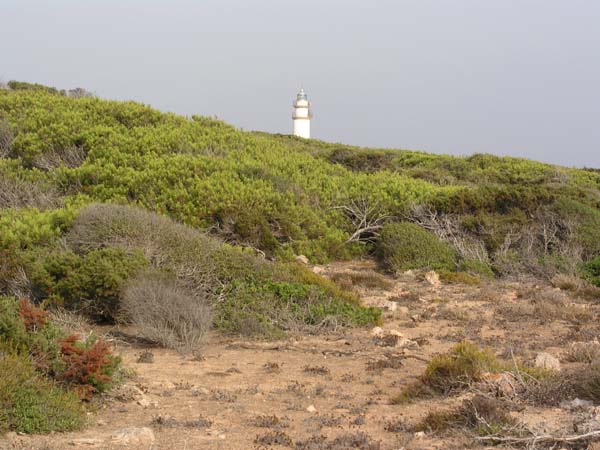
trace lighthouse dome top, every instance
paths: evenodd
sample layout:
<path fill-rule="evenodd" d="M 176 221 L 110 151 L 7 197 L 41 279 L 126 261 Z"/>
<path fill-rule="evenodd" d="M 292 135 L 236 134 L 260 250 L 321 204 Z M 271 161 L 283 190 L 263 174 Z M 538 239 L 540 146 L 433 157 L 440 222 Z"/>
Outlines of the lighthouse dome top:
<path fill-rule="evenodd" d="M 297 100 L 307 100 L 307 96 L 303 88 L 301 88 L 301 89 L 297 95 Z"/>

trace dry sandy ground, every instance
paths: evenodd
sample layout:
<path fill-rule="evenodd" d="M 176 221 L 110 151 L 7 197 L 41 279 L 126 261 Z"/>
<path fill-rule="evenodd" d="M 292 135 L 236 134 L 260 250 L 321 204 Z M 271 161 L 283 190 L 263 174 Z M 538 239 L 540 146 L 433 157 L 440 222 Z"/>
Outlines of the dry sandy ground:
<path fill-rule="evenodd" d="M 253 342 L 210 335 L 201 357 L 182 356 L 173 351 L 139 346 L 122 341 L 115 342 L 116 351 L 122 355 L 126 367 L 136 373 L 89 417 L 89 427 L 80 432 L 29 437 L 10 434 L 0 439 L 0 449 L 112 449 L 127 448 L 152 450 L 181 449 L 223 449 L 288 448 L 320 450 L 352 448 L 375 449 L 423 449 L 484 448 L 462 433 L 418 434 L 405 430 L 404 425 L 414 423 L 432 410 L 459 404 L 462 398 L 441 398 L 404 405 L 392 405 L 390 399 L 420 374 L 431 357 L 466 339 L 491 347 L 500 356 L 514 355 L 527 362 L 542 350 L 562 359 L 568 342 L 592 340 L 598 333 L 597 310 L 588 303 L 575 306 L 589 311 L 589 317 L 570 321 L 527 317 L 527 292 L 522 284 L 498 283 L 477 286 L 451 285 L 436 286 L 412 275 L 384 279 L 374 272 L 371 262 L 335 263 L 317 270 L 348 284 L 352 283 L 365 302 L 390 308 L 384 312 L 384 333 L 397 330 L 403 337 L 384 340 L 374 337 L 371 329 L 338 330 L 315 336 L 299 336 L 281 342 Z M 536 432 L 568 433 L 573 431 L 571 412 L 558 408 L 539 409 L 527 407 L 517 414 L 519 419 Z M 152 352 L 154 362 L 138 362 L 139 355 L 146 351 Z M 132 429 L 139 442 L 118 434 L 125 428 Z"/>

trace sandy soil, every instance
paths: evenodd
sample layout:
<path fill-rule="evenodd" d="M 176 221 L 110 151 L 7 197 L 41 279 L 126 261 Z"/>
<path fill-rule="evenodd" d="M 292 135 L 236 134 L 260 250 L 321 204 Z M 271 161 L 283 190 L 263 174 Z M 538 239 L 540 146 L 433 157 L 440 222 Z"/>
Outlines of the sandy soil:
<path fill-rule="evenodd" d="M 484 448 L 462 433 L 425 434 L 406 431 L 405 426 L 415 422 L 432 410 L 459 404 L 462 397 L 439 398 L 406 405 L 392 405 L 390 400 L 401 388 L 417 378 L 433 355 L 447 350 L 457 342 L 467 339 L 492 347 L 499 356 L 514 355 L 527 363 L 541 350 L 562 359 L 568 342 L 589 340 L 598 335 L 597 307 L 587 303 L 576 306 L 590 310 L 589 321 L 572 321 L 513 317 L 511 312 L 529 301 L 523 290 L 536 286 L 496 282 L 477 286 L 435 285 L 409 274 L 394 278 L 377 275 L 371 262 L 352 262 L 320 267 L 315 269 L 342 282 L 352 283 L 364 302 L 386 308 L 382 335 L 399 334 L 398 338 L 386 339 L 375 337 L 372 329 L 336 330 L 316 336 L 296 336 L 285 341 L 271 342 L 246 341 L 211 334 L 200 357 L 183 356 L 173 351 L 132 344 L 123 339 L 115 340 L 115 350 L 122 355 L 126 367 L 134 370 L 135 374 L 111 396 L 102 401 L 97 412 L 89 416 L 89 427 L 80 432 L 31 437 L 12 434 L 0 438 L 0 449 L 112 449 L 127 448 L 155 450 L 178 449 L 249 449 L 262 448 L 331 449 L 356 448 L 389 450 L 412 449 Z M 517 415 L 530 429 L 542 432 L 567 433 L 573 429 L 572 412 L 562 409 L 525 407 Z M 134 434 L 144 427 L 152 431 L 150 437 L 142 433 L 139 442 L 118 439 L 118 432 L 132 427 Z M 306 441 L 313 436 L 322 436 L 330 443 L 341 437 L 337 447 Z M 138 362 L 142 352 L 152 352 L 153 362 Z M 351 281 L 354 273 L 367 279 Z"/>

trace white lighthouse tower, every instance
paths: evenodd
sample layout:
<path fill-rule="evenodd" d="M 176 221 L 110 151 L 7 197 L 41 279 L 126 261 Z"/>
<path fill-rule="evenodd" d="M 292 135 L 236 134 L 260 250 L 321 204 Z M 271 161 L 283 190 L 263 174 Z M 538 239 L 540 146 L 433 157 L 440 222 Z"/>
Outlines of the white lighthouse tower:
<path fill-rule="evenodd" d="M 307 96 L 302 87 L 300 91 L 297 95 L 297 99 L 293 104 L 294 109 L 292 117 L 293 121 L 293 135 L 304 138 L 310 138 L 310 123 L 312 116 L 310 109 L 311 105 L 307 98 Z"/>

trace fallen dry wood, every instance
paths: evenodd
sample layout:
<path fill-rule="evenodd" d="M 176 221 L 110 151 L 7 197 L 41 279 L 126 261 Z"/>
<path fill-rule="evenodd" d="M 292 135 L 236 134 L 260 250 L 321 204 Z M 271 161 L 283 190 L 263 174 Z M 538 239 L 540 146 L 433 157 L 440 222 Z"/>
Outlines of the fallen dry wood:
<path fill-rule="evenodd" d="M 563 437 L 548 435 L 539 435 L 526 438 L 510 437 L 490 436 L 478 437 L 475 439 L 482 441 L 491 441 L 499 443 L 526 443 L 530 444 L 541 443 L 566 443 L 589 439 L 596 437 L 600 437 L 600 429 L 580 435 L 562 436 Z"/>

